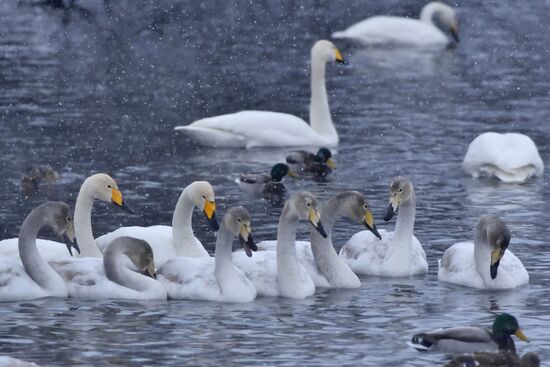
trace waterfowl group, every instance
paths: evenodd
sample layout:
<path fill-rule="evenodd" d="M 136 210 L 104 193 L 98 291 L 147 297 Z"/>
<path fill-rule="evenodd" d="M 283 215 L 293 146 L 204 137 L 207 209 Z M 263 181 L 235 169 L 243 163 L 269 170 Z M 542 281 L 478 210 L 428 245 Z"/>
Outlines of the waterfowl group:
<path fill-rule="evenodd" d="M 24 300 L 45 297 L 67 297 L 83 299 L 183 299 L 222 302 L 251 302 L 262 295 L 304 299 L 314 294 L 317 288 L 360 288 L 362 284 L 357 274 L 382 277 L 408 277 L 428 273 L 427 257 L 421 243 L 414 235 L 416 199 L 414 186 L 408 178 L 399 176 L 390 181 L 389 202 L 384 221 L 397 217 L 394 231 L 378 230 L 366 198 L 359 191 L 345 191 L 320 204 L 314 195 L 306 191 L 295 193 L 285 202 L 274 239 L 255 243 L 252 237 L 252 215 L 241 206 L 228 209 L 219 225 L 214 188 L 206 181 L 193 181 L 181 193 L 175 207 L 171 226 L 123 227 L 97 238 L 93 236 L 91 218 L 94 200 L 112 203 L 132 214 L 114 179 L 104 174 L 95 174 L 85 180 L 79 192 L 73 217 L 67 203 L 45 202 L 30 212 L 23 222 L 18 238 L 0 241 L 0 301 Z M 201 145 L 220 147 L 312 147 L 319 151 L 295 150 L 286 153 L 285 163 L 276 163 L 268 174 L 243 174 L 236 181 L 243 191 L 266 195 L 290 192 L 282 181 L 285 176 L 294 176 L 296 172 L 324 178 L 336 168 L 330 148 L 338 147 L 339 137 L 331 116 L 325 82 L 326 63 L 345 63 L 342 54 L 332 42 L 320 39 L 311 49 L 311 97 L 308 123 L 300 118 L 286 113 L 263 111 L 244 111 L 206 118 L 176 128 Z M 520 260 L 509 250 L 511 233 L 504 221 L 496 215 L 481 216 L 475 229 L 473 242 L 458 242 L 446 249 L 439 263 L 438 279 L 442 282 L 481 289 L 509 289 L 528 284 L 529 275 Z M 527 340 L 514 316 L 503 313 L 496 316 L 491 330 L 478 327 L 453 327 L 415 334 L 409 344 L 419 351 L 439 351 L 451 353 L 473 353 L 454 357 L 449 365 L 536 365 L 538 357 L 528 353 L 519 359 L 512 336 Z M 437 1 L 423 7 L 419 20 L 384 15 L 372 17 L 333 34 L 333 38 L 350 38 L 366 45 L 387 44 L 419 47 L 449 45 L 448 31 L 454 42 L 458 42 L 458 25 L 454 9 Z M 462 164 L 464 171 L 475 178 L 487 176 L 508 183 L 518 183 L 542 175 L 544 166 L 534 142 L 526 135 L 515 133 L 500 134 L 489 132 L 476 137 L 468 148 Z M 201 211 L 217 234 L 214 257 L 210 255 L 192 230 L 192 217 L 196 207 Z M 332 230 L 341 216 L 367 227 L 350 237 L 337 254 L 332 239 Z M 63 243 L 36 239 L 43 227 L 49 227 L 64 239 Z M 300 221 L 309 222 L 309 241 L 296 241 Z M 22 184 L 36 186 L 38 171 L 30 178 L 24 178 Z M 243 250 L 231 251 L 235 237 L 242 243 Z"/>

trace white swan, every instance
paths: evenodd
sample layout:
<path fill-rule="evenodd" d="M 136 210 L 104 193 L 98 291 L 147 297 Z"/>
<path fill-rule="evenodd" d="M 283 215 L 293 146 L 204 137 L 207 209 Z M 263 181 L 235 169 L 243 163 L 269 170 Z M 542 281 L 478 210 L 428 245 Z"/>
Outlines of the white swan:
<path fill-rule="evenodd" d="M 93 300 L 116 299 L 162 300 L 167 298 L 167 292 L 163 285 L 154 279 L 155 275 L 154 257 L 151 248 L 148 243 L 142 240 L 129 237 L 117 237 L 105 248 L 103 259 L 93 257 L 69 259 L 51 263 L 55 270 L 67 284 L 70 298 Z M 144 273 L 140 274 L 133 269 Z"/>
<path fill-rule="evenodd" d="M 347 38 L 355 40 L 365 45 L 380 44 L 406 45 L 410 46 L 427 47 L 443 47 L 449 44 L 448 38 L 434 23 L 434 17 L 444 26 L 448 28 L 455 42 L 459 42 L 458 33 L 458 25 L 454 10 L 449 6 L 439 2 L 430 2 L 423 7 L 419 19 L 415 19 L 393 16 L 376 16 L 368 18 L 353 25 L 343 31 L 336 32 L 332 34 L 332 38 Z"/>
<path fill-rule="evenodd" d="M 68 297 L 68 290 L 64 281 L 41 256 L 37 248 L 36 237 L 42 228 L 48 226 L 65 239 L 69 250 L 73 245 L 78 251 L 78 247 L 74 241 L 74 228 L 69 206 L 60 202 L 46 202 L 34 209 L 25 219 L 21 227 L 18 240 L 19 246 L 20 260 L 10 257 L 0 257 L 0 301 L 13 301 L 34 299 L 51 296 L 58 297 Z"/>
<path fill-rule="evenodd" d="M 197 207 L 203 212 L 215 232 L 219 227 L 215 214 L 216 205 L 214 191 L 211 185 L 205 181 L 195 181 L 186 187 L 181 194 L 175 207 L 172 222 L 172 226 L 158 225 L 146 227 L 133 226 L 129 227 L 123 227 L 97 238 L 99 248 L 104 249 L 113 239 L 123 236 L 128 236 L 145 240 L 153 249 L 157 266 L 161 265 L 168 260 L 178 256 L 195 257 L 209 257 L 208 253 L 204 248 L 202 244 L 194 235 L 192 227 L 192 219 L 194 208 Z"/>
<path fill-rule="evenodd" d="M 315 294 L 315 285 L 308 273 L 297 260 L 295 243 L 297 227 L 300 219 L 308 219 L 315 230 L 326 236 L 317 209 L 317 201 L 311 193 L 301 192 L 294 195 L 285 205 L 279 220 L 276 251 L 271 250 L 257 252 L 252 259 L 246 258 L 243 252 L 234 252 L 233 261 L 247 276 L 254 283 L 259 295 L 268 296 L 279 296 L 302 299 Z"/>
<path fill-rule="evenodd" d="M 439 268 L 438 277 L 440 281 L 448 282 L 481 289 L 501 289 L 514 288 L 529 283 L 529 275 L 521 262 L 508 248 L 511 236 L 510 232 L 504 222 L 498 217 L 494 215 L 485 215 L 479 221 L 475 229 L 474 238 L 474 243 L 468 242 L 456 243 L 445 251 L 442 258 L 439 262 Z"/>
<path fill-rule="evenodd" d="M 311 87 L 310 124 L 300 118 L 290 114 L 264 111 L 244 111 L 207 118 L 196 121 L 186 126 L 178 126 L 174 129 L 186 132 L 194 141 L 207 146 L 244 147 L 267 146 L 325 146 L 332 147 L 338 145 L 339 138 L 331 117 L 325 83 L 325 67 L 327 62 L 337 61 L 343 64 L 344 60 L 341 53 L 330 41 L 320 40 L 313 47 L 311 51 Z"/>
<path fill-rule="evenodd" d="M 252 302 L 256 297 L 257 293 L 254 285 L 243 272 L 234 266 L 232 260 L 232 245 L 234 236 L 238 236 L 244 247 L 246 255 L 250 257 L 257 248 L 252 239 L 250 225 L 250 215 L 244 207 L 233 207 L 225 215 L 221 224 L 216 243 L 215 257 L 200 258 L 180 257 L 165 262 L 158 270 L 158 278 L 168 291 L 169 298 L 231 302 Z"/>
<path fill-rule="evenodd" d="M 80 189 L 75 206 L 74 221 L 74 226 L 77 242 L 81 250 L 79 256 L 84 257 L 103 257 L 95 242 L 93 235 L 91 223 L 91 215 L 93 203 L 95 199 L 112 203 L 131 213 L 132 212 L 126 204 L 116 183 L 111 177 L 105 174 L 94 174 L 86 179 L 83 183 Z M 57 261 L 61 259 L 70 259 L 72 255 L 67 253 L 65 245 L 57 242 L 42 240 L 38 240 L 37 245 L 41 256 L 47 261 Z M 18 258 L 17 238 L 0 241 L 0 255 Z"/>
<path fill-rule="evenodd" d="M 356 273 L 378 276 L 391 276 L 395 277 L 416 275 L 426 273 L 428 269 L 425 253 L 419 241 L 413 234 L 415 215 L 415 193 L 412 183 L 405 177 L 395 177 L 390 184 L 390 203 L 384 220 L 389 221 L 399 208 L 399 211 L 394 233 L 380 230 L 382 240 L 377 239 L 370 231 L 364 231 L 357 233 L 350 238 L 348 242 L 340 251 L 340 255 Z"/>
<path fill-rule="evenodd" d="M 463 167 L 465 172 L 476 178 L 482 176 L 495 177 L 504 182 L 523 182 L 534 176 L 543 176 L 544 165 L 537 148 L 535 144 L 528 136 L 517 133 L 507 133 L 501 134 L 493 132 L 488 132 L 480 135 L 471 142 L 463 161 Z"/>
<path fill-rule="evenodd" d="M 374 221 L 372 213 L 363 195 L 356 191 L 349 191 L 340 194 L 327 201 L 320 210 L 321 220 L 327 235 L 326 239 L 318 231 L 311 231 L 310 242 L 300 241 L 296 242 L 297 257 L 300 264 L 305 268 L 317 287 L 340 288 L 358 288 L 362 284 L 357 276 L 336 252 L 332 243 L 332 229 L 336 221 L 342 216 L 364 224 L 369 230 L 379 237 Z M 276 249 L 276 241 L 263 241 L 257 245 L 260 251 Z"/>

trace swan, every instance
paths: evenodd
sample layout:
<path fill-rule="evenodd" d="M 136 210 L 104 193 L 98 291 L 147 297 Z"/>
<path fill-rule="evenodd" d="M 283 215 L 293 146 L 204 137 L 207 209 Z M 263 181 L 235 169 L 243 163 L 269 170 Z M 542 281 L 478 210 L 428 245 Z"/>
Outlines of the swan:
<path fill-rule="evenodd" d="M 511 235 L 505 223 L 498 217 L 494 215 L 484 215 L 479 221 L 475 229 L 474 238 L 474 243 L 466 242 L 456 243 L 445 251 L 439 263 L 438 279 L 441 281 L 482 289 L 501 289 L 514 288 L 529 283 L 529 275 L 521 262 L 508 248 Z"/>
<path fill-rule="evenodd" d="M 97 238 L 98 247 L 104 250 L 115 237 L 128 236 L 145 240 L 153 249 L 157 265 L 161 265 L 168 260 L 178 256 L 195 257 L 209 257 L 208 253 L 199 240 L 194 235 L 192 227 L 192 219 L 194 208 L 198 207 L 204 214 L 213 230 L 217 231 L 219 227 L 215 214 L 216 208 L 214 191 L 211 185 L 205 181 L 195 181 L 190 184 L 182 191 L 177 202 L 172 219 L 172 226 L 158 225 L 146 227 L 134 226 L 121 228 Z"/>
<path fill-rule="evenodd" d="M 291 146 L 337 146 L 339 141 L 338 135 L 331 118 L 325 82 L 325 63 L 334 61 L 344 63 L 342 55 L 332 42 L 325 40 L 317 41 L 311 51 L 311 87 L 310 124 L 298 117 L 284 113 L 264 111 L 244 111 L 207 118 L 196 121 L 189 125 L 175 127 L 175 131 L 185 131 L 194 141 L 207 146 L 242 147 L 270 146 L 274 147 Z"/>
<path fill-rule="evenodd" d="M 518 183 L 523 182 L 532 177 L 542 176 L 544 169 L 544 165 L 537 148 L 535 144 L 528 136 L 517 133 L 507 133 L 501 134 L 493 132 L 486 132 L 476 137 L 470 144 L 463 161 L 463 168 L 466 173 L 476 178 L 483 176 L 494 177 L 504 182 L 513 183 Z"/>
<path fill-rule="evenodd" d="M 0 257 L 0 301 L 14 301 L 27 300 L 51 296 L 56 297 L 68 297 L 68 290 L 64 281 L 42 257 L 38 250 L 36 240 L 39 231 L 45 227 L 50 227 L 66 241 L 66 245 L 70 252 L 73 246 L 78 252 L 78 246 L 74 240 L 74 227 L 69 206 L 61 202 L 46 202 L 33 209 L 26 217 L 21 227 L 18 240 L 18 247 L 20 255 L 20 262 L 10 257 Z"/>
<path fill-rule="evenodd" d="M 254 284 L 259 295 L 268 296 L 281 296 L 290 298 L 303 299 L 314 294 L 315 286 L 313 281 L 304 268 L 297 260 L 295 243 L 298 224 L 300 219 L 308 219 L 313 228 L 326 237 L 317 208 L 317 200 L 310 192 L 299 192 L 286 202 L 283 208 L 278 227 L 276 251 L 258 251 L 251 260 L 246 258 L 243 252 L 234 252 L 233 261 L 246 275 Z"/>
<path fill-rule="evenodd" d="M 364 231 L 354 234 L 340 251 L 340 255 L 349 266 L 357 273 L 378 276 L 389 276 L 396 277 L 409 276 L 427 273 L 428 267 L 425 253 L 420 242 L 413 234 L 415 215 L 415 193 L 412 183 L 406 177 L 396 177 L 390 183 L 390 203 L 384 220 L 389 221 L 399 209 L 398 216 L 394 232 L 388 232 L 380 229 L 381 240 L 375 238 L 372 232 Z"/>
<path fill-rule="evenodd" d="M 257 249 L 251 235 L 250 216 L 247 210 L 242 207 L 234 207 L 229 210 L 223 218 L 216 242 L 215 257 L 202 258 L 178 257 L 164 263 L 158 270 L 158 279 L 167 288 L 169 298 L 229 302 L 252 302 L 256 297 L 257 293 L 254 285 L 243 272 L 234 266 L 232 260 L 232 245 L 234 236 L 238 236 L 245 250 L 247 256 L 252 256 L 251 251 L 256 251 Z"/>
<path fill-rule="evenodd" d="M 55 270 L 63 279 L 67 285 L 70 298 L 92 300 L 119 299 L 160 300 L 167 299 L 167 292 L 163 285 L 154 279 L 155 275 L 155 270 L 153 254 L 150 245 L 145 241 L 129 237 L 122 236 L 114 239 L 104 250 L 103 258 L 88 257 L 64 260 L 51 263 Z M 140 274 L 134 270 L 144 273 Z"/>
<path fill-rule="evenodd" d="M 282 181 L 285 176 L 298 177 L 296 173 L 290 169 L 288 165 L 283 163 L 276 163 L 271 170 L 270 175 L 264 174 L 242 174 L 236 181 L 242 191 L 258 194 L 268 195 L 276 193 L 282 193 L 286 192 L 286 187 Z"/>
<path fill-rule="evenodd" d="M 502 350 L 496 353 L 480 352 L 469 354 L 462 354 L 453 356 L 451 361 L 444 366 L 447 367 L 465 367 L 469 366 L 492 367 L 540 367 L 540 358 L 535 352 L 528 352 L 521 356 L 521 359 L 516 353 Z"/>
<path fill-rule="evenodd" d="M 528 341 L 528 339 L 519 327 L 517 319 L 513 316 L 507 313 L 503 313 L 496 316 L 492 326 L 492 330 L 480 327 L 454 327 L 439 329 L 433 331 L 416 334 L 408 344 L 419 351 L 437 351 L 449 353 L 468 353 L 503 350 L 510 351 L 515 353 L 515 344 L 510 335 L 514 335 L 523 341 Z"/>
<path fill-rule="evenodd" d="M 288 165 L 295 171 L 305 172 L 314 174 L 314 175 L 323 177 L 331 173 L 337 167 L 332 157 L 332 153 L 327 147 L 321 147 L 316 154 L 303 150 L 292 151 L 287 153 L 285 158 Z"/>
<path fill-rule="evenodd" d="M 37 364 L 32 362 L 28 362 L 18 359 L 6 356 L 0 356 L 0 367 L 41 367 Z"/>
<path fill-rule="evenodd" d="M 448 5 L 438 2 L 430 2 L 423 7 L 419 19 L 415 19 L 393 16 L 376 16 L 368 18 L 353 25 L 343 31 L 334 32 L 331 38 L 347 38 L 355 40 L 364 45 L 383 44 L 404 45 L 422 47 L 444 47 L 448 45 L 449 41 L 447 37 L 434 23 L 434 18 L 438 20 L 443 26 L 447 27 L 456 43 L 459 43 L 458 32 L 458 24 L 456 18 L 455 11 Z"/>
<path fill-rule="evenodd" d="M 84 257 L 102 257 L 102 253 L 97 246 L 93 236 L 91 221 L 91 213 L 94 200 L 97 199 L 106 202 L 110 202 L 128 212 L 133 213 L 124 200 L 122 195 L 114 179 L 105 174 L 99 173 L 88 177 L 83 183 L 80 189 L 76 202 L 74 216 L 74 226 L 77 242 L 81 250 L 77 256 Z M 48 262 L 71 258 L 71 254 L 67 254 L 65 245 L 57 242 L 42 240 L 37 240 L 38 249 L 42 257 Z M 17 242 L 17 238 L 0 241 L 0 255 L 12 257 L 18 257 Z"/>
<path fill-rule="evenodd" d="M 363 224 L 376 236 L 380 237 L 375 225 L 372 213 L 363 195 L 356 191 L 348 191 L 337 195 L 326 202 L 322 207 L 320 211 L 321 220 L 327 235 L 326 239 L 318 231 L 311 231 L 310 242 L 302 241 L 297 241 L 296 245 L 299 263 L 305 268 L 317 287 L 334 288 L 358 288 L 362 284 L 357 276 L 336 252 L 333 246 L 331 237 L 333 225 L 342 216 Z M 260 251 L 276 249 L 276 241 L 263 241 L 257 245 Z"/>

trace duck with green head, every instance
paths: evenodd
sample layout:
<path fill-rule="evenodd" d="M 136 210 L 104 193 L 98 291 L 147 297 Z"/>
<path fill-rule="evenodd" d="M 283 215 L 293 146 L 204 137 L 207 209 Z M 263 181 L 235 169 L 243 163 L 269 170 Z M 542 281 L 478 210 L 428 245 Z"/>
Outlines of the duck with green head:
<path fill-rule="evenodd" d="M 264 173 L 256 174 L 242 174 L 236 181 L 242 191 L 258 194 L 268 195 L 273 194 L 280 194 L 286 192 L 286 187 L 282 182 L 282 180 L 285 176 L 298 177 L 296 173 L 290 169 L 289 165 L 282 163 L 278 163 L 273 166 L 269 175 Z"/>
<path fill-rule="evenodd" d="M 337 167 L 332 157 L 332 152 L 327 148 L 321 147 L 316 154 L 303 150 L 292 151 L 286 154 L 286 163 L 294 170 L 298 172 L 306 172 L 311 173 L 317 176 L 323 177 L 329 174 Z"/>
<path fill-rule="evenodd" d="M 493 352 L 499 350 L 511 351 L 515 353 L 515 345 L 511 335 L 514 335 L 522 341 L 529 341 L 520 328 L 517 319 L 513 316 L 507 313 L 503 313 L 496 316 L 491 330 L 480 327 L 455 327 L 439 329 L 414 335 L 408 344 L 419 351 L 437 351 L 451 353 Z"/>

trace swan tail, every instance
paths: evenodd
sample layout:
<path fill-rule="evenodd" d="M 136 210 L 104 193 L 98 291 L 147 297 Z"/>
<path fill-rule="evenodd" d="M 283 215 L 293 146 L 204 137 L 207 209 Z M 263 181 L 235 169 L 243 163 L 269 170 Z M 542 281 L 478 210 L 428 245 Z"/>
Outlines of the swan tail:
<path fill-rule="evenodd" d="M 334 32 L 331 34 L 331 38 L 337 38 L 335 39 L 343 38 L 347 38 L 347 35 L 345 31 L 336 31 L 338 32 Z"/>
<path fill-rule="evenodd" d="M 177 126 L 173 129 L 176 131 L 182 131 L 191 137 L 190 138 L 201 145 L 210 146 L 241 147 L 246 147 L 246 139 L 244 136 L 228 131 L 215 128 L 202 127 L 196 126 L 188 125 L 186 126 Z"/>

